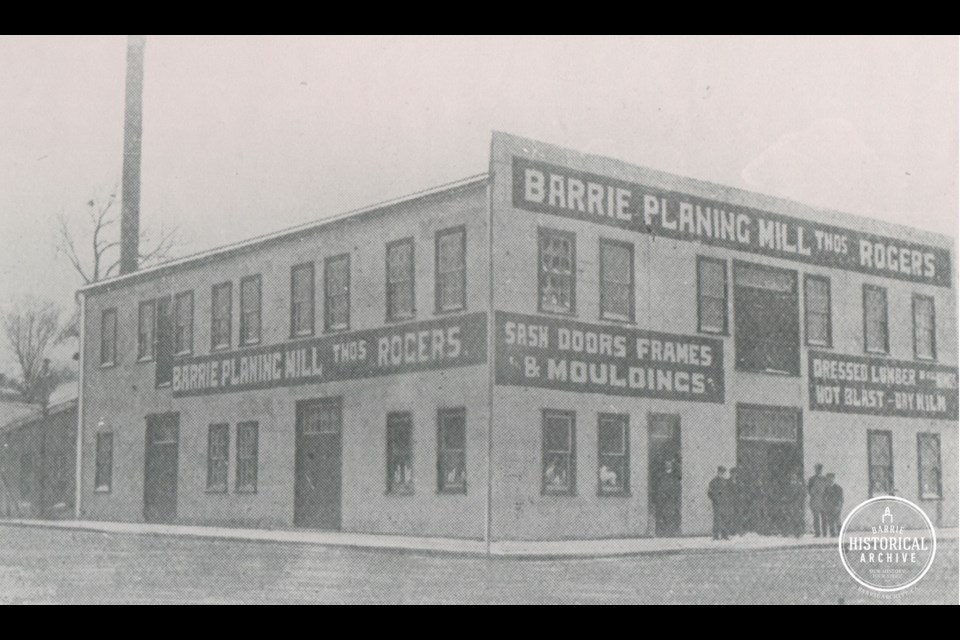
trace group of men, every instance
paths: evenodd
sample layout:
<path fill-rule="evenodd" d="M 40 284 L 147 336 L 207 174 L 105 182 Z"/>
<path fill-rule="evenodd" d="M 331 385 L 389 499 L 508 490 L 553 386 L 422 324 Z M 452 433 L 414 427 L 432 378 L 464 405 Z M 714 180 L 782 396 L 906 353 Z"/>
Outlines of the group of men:
<path fill-rule="evenodd" d="M 722 466 L 718 467 L 717 476 L 709 482 L 708 495 L 713 507 L 713 539 L 728 540 L 731 535 L 741 535 L 749 531 L 767 534 L 800 537 L 805 531 L 804 506 L 809 494 L 815 537 L 836 537 L 839 533 L 844 491 L 835 481 L 835 474 L 822 475 L 823 465 L 817 464 L 813 475 L 805 486 L 800 471 L 791 474 L 788 481 L 775 487 L 765 486 L 760 479 L 747 480 L 735 467 L 729 470 Z"/>

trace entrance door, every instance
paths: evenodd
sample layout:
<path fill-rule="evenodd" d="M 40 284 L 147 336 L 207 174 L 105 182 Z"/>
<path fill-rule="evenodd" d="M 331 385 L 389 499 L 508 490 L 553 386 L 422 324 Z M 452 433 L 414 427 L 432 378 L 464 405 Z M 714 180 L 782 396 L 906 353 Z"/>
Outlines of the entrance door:
<path fill-rule="evenodd" d="M 798 409 L 739 405 L 738 410 L 738 433 L 737 456 L 738 478 L 743 484 L 740 494 L 743 503 L 736 509 L 744 520 L 740 525 L 743 529 L 766 535 L 788 535 L 803 521 L 803 470 L 801 413 Z M 792 485 L 792 481 L 800 483 Z"/>
<path fill-rule="evenodd" d="M 342 476 L 342 402 L 339 397 L 297 403 L 295 482 L 295 510 L 294 521 L 296 526 L 330 530 L 339 530 L 341 526 Z"/>
<path fill-rule="evenodd" d="M 659 537 L 679 536 L 681 531 L 682 482 L 681 435 L 680 416 L 670 414 L 650 414 L 648 418 L 649 440 L 649 486 L 649 511 L 655 525 L 655 535 Z"/>
<path fill-rule="evenodd" d="M 144 509 L 144 521 L 154 523 L 171 523 L 176 519 L 177 498 L 178 466 L 179 414 L 175 413 L 147 416 Z"/>

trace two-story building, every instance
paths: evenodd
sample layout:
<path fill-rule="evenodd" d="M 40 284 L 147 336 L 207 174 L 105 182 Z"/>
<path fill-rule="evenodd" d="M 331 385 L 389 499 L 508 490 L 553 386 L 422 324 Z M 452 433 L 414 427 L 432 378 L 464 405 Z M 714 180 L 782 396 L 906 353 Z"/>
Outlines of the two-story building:
<path fill-rule="evenodd" d="M 319 529 L 501 540 L 693 535 L 710 532 L 711 509 L 705 490 L 718 465 L 736 466 L 750 497 L 744 526 L 763 533 L 783 533 L 799 507 L 786 498 L 792 478 L 804 483 L 816 463 L 835 473 L 851 506 L 873 495 L 895 492 L 920 504 L 940 525 L 957 525 L 957 316 L 951 240 L 938 235 L 660 172 L 495 132 L 488 173 L 412 196 L 153 267 L 84 288 L 78 508 L 81 518 Z"/>

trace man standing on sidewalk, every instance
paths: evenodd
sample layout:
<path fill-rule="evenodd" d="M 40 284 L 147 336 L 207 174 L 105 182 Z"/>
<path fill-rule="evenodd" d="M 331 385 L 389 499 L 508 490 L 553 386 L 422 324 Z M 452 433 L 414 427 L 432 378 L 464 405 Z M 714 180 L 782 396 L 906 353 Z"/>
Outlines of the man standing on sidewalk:
<path fill-rule="evenodd" d="M 810 496 L 810 507 L 813 517 L 815 537 L 825 536 L 828 534 L 824 508 L 824 494 L 827 482 L 825 477 L 822 474 L 823 464 L 815 464 L 815 474 L 808 480 L 807 489 Z"/>
<path fill-rule="evenodd" d="M 711 501 L 713 510 L 713 540 L 729 540 L 729 534 L 727 529 L 730 518 L 730 492 L 729 481 L 726 476 L 726 470 L 725 466 L 719 466 L 716 477 L 712 479 L 708 486 L 708 496 Z"/>
<path fill-rule="evenodd" d="M 824 491 L 824 513 L 826 520 L 827 532 L 830 537 L 835 537 L 839 536 L 841 516 L 844 498 L 842 487 L 835 483 L 835 474 L 829 472 L 826 476 L 826 485 Z"/>

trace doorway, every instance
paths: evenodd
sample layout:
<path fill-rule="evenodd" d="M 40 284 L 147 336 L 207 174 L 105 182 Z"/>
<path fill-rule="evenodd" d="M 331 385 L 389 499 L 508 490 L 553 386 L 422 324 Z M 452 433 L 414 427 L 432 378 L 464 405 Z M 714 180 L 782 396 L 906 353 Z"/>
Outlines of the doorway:
<path fill-rule="evenodd" d="M 737 405 L 737 461 L 738 479 L 743 485 L 739 493 L 742 504 L 738 505 L 739 529 L 766 535 L 789 535 L 803 518 L 803 503 L 792 496 L 799 491 L 790 486 L 792 481 L 803 484 L 802 426 L 801 411 L 795 408 L 746 405 Z"/>
<path fill-rule="evenodd" d="M 298 402 L 296 406 L 295 498 L 294 525 L 300 527 L 330 530 L 341 529 L 342 509 L 342 399 L 338 397 Z"/>
<path fill-rule="evenodd" d="M 175 521 L 177 510 L 179 417 L 178 412 L 147 416 L 146 439 L 144 509 L 144 520 L 149 523 L 171 523 Z"/>
<path fill-rule="evenodd" d="M 649 414 L 648 419 L 649 438 L 648 443 L 649 493 L 648 500 L 650 514 L 654 524 L 654 529 L 656 537 L 670 537 L 679 536 L 681 531 L 682 481 L 681 430 L 680 416 L 673 414 Z"/>

